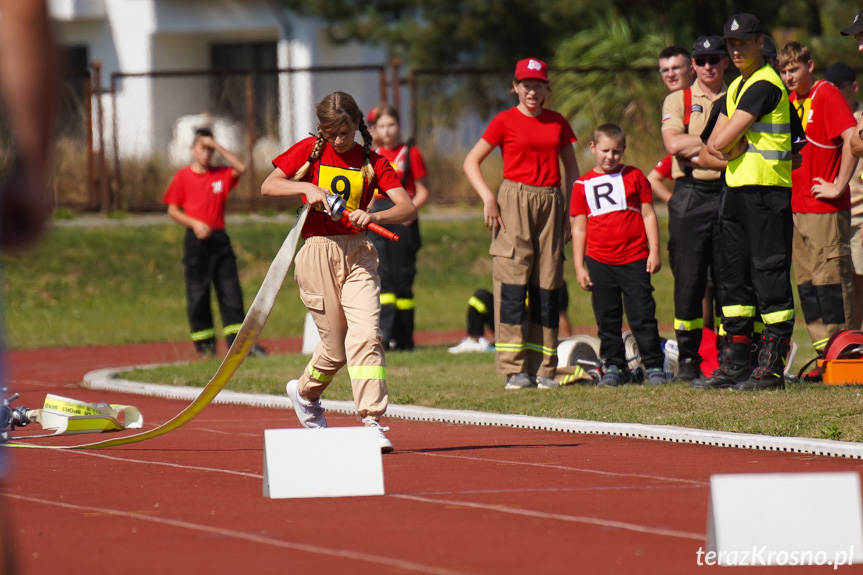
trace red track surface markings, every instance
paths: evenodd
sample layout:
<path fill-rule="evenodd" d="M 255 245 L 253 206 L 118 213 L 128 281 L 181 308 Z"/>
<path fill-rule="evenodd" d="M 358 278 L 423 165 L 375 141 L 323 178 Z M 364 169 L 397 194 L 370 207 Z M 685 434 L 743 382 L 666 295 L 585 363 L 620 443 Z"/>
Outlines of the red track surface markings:
<path fill-rule="evenodd" d="M 13 449 L 14 473 L 6 489 L 22 574 L 136 573 L 420 573 L 443 574 L 560 573 L 689 574 L 718 569 L 696 566 L 696 551 L 705 544 L 709 476 L 714 473 L 860 470 L 863 462 L 789 453 L 728 449 L 611 437 L 507 428 L 388 420 L 396 452 L 384 457 L 386 496 L 327 499 L 270 500 L 262 497 L 263 430 L 297 425 L 292 411 L 223 405 L 211 405 L 195 420 L 175 432 L 142 443 L 94 451 Z M 17 405 L 39 406 L 48 392 L 86 401 L 105 401 L 135 405 L 143 412 L 147 430 L 168 420 L 185 406 L 184 402 L 84 389 L 77 385 L 85 372 L 97 368 L 177 360 L 187 351 L 185 346 L 133 346 L 11 353 L 13 386 L 22 394 Z M 95 436 L 38 439 L 40 445 L 77 444 Z M 352 416 L 329 414 L 332 426 L 357 425 Z M 295 463 L 307 469 L 310 481 L 315 481 L 312 455 Z M 827 573 L 830 567 L 796 567 L 794 573 Z M 749 568 L 745 573 L 778 572 L 782 569 Z M 843 567 L 841 572 L 862 572 L 860 567 Z"/>

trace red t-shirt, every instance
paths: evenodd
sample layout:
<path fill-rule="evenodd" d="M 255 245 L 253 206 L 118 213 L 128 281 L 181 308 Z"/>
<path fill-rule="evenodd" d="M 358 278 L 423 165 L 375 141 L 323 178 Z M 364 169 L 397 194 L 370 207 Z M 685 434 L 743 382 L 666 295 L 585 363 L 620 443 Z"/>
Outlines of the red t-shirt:
<path fill-rule="evenodd" d="M 592 170 L 580 177 L 573 186 L 571 202 L 571 216 L 587 215 L 586 242 L 586 255 L 594 260 L 611 265 L 623 265 L 647 258 L 649 251 L 647 236 L 641 212 L 642 203 L 651 203 L 652 195 L 650 183 L 638 168 L 621 164 L 615 172 L 605 174 Z"/>
<path fill-rule="evenodd" d="M 850 194 L 847 189 L 840 197 L 832 200 L 820 200 L 813 197 L 810 190 L 814 183 L 813 178 L 820 177 L 829 182 L 835 181 L 840 167 L 843 141 L 841 137 L 842 132 L 857 125 L 853 115 L 839 90 L 831 83 L 821 80 L 814 84 L 808 95 L 809 102 L 805 102 L 795 91 L 788 95 L 793 107 L 804 110 L 806 117 L 800 117 L 808 142 L 802 151 L 802 165 L 796 170 L 792 170 L 792 211 L 796 213 L 827 213 L 850 209 Z"/>
<path fill-rule="evenodd" d="M 540 187 L 559 187 L 561 183 L 560 167 L 558 158 L 560 150 L 573 144 L 577 140 L 569 124 L 561 114 L 544 108 L 537 117 L 526 116 L 516 106 L 498 114 L 491 122 L 481 138 L 494 147 L 500 146 L 503 160 L 503 174 L 505 179 L 522 184 Z"/>
<path fill-rule="evenodd" d="M 673 158 L 670 154 L 667 155 L 654 166 L 654 168 L 663 178 L 668 179 L 673 179 L 672 174 Z"/>
<path fill-rule="evenodd" d="M 188 166 L 179 170 L 174 176 L 162 199 L 163 204 L 179 206 L 190 217 L 203 222 L 212 229 L 221 230 L 225 228 L 224 213 L 229 191 L 237 184 L 238 179 L 233 176 L 233 167 L 211 167 L 204 173 L 196 173 Z"/>
<path fill-rule="evenodd" d="M 407 164 L 406 157 L 408 148 L 404 143 L 395 148 L 389 149 L 382 146 L 377 149 L 376 152 L 387 159 L 396 171 L 400 180 L 404 182 L 404 187 L 409 196 L 413 198 L 416 192 L 415 180 L 424 178 L 427 174 L 426 166 L 419 150 L 416 146 L 411 146 L 409 154 L 410 160 L 410 169 L 406 176 L 405 171 Z"/>
<path fill-rule="evenodd" d="M 340 195 L 345 200 L 347 210 L 366 209 L 372 197 L 372 190 L 378 188 L 385 191 L 402 186 L 395 171 L 386 159 L 374 152 L 370 152 L 370 159 L 375 175 L 370 185 L 366 186 L 361 172 L 364 156 L 364 149 L 362 145 L 357 144 L 343 154 L 336 153 L 329 144 L 325 144 L 320 156 L 313 163 L 301 181 L 312 183 Z M 303 237 L 354 234 L 363 231 L 334 220 L 322 210 L 314 208 L 309 213 L 302 232 Z M 291 178 L 305 162 L 310 155 L 316 140 L 313 136 L 299 142 L 273 160 L 273 164 Z"/>

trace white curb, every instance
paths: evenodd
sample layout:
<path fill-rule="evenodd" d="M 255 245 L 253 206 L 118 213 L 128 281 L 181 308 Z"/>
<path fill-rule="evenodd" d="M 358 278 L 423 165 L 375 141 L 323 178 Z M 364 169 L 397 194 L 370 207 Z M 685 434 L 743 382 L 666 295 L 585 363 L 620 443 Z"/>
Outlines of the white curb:
<path fill-rule="evenodd" d="M 859 443 L 820 439 L 770 436 L 705 430 L 672 426 L 601 422 L 571 419 L 561 419 L 460 410 L 452 410 L 417 406 L 389 404 L 386 416 L 410 420 L 476 425 L 501 426 L 563 432 L 606 435 L 723 447 L 815 454 L 823 456 L 863 459 L 863 444 Z M 88 388 L 191 401 L 197 397 L 201 388 L 142 383 L 116 378 L 118 372 L 139 368 L 154 367 L 150 365 L 93 370 L 84 376 L 84 386 Z M 287 397 L 259 394 L 240 393 L 223 389 L 214 399 L 213 403 L 231 404 L 275 408 L 292 409 L 292 404 Z M 321 400 L 325 410 L 341 413 L 357 413 L 353 401 Z"/>

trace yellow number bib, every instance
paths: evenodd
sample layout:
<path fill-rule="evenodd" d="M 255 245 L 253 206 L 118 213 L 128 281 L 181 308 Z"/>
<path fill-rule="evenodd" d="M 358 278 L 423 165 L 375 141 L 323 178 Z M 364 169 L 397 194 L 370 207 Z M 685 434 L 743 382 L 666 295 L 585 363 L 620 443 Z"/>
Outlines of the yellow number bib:
<path fill-rule="evenodd" d="M 334 166 L 321 165 L 319 169 L 318 185 L 342 197 L 346 203 L 347 209 L 351 211 L 359 208 L 364 188 L 364 180 L 360 169 L 334 167 Z"/>

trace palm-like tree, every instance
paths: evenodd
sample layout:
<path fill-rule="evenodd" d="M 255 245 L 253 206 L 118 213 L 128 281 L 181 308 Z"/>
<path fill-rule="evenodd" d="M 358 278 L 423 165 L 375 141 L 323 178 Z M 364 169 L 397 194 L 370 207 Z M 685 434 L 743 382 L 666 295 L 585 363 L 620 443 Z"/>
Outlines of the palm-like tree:
<path fill-rule="evenodd" d="M 591 27 L 577 33 L 559 45 L 553 62 L 556 72 L 552 78 L 554 107 L 570 120 L 577 134 L 588 135 L 596 126 L 606 122 L 615 122 L 631 134 L 647 135 L 659 141 L 660 109 L 665 90 L 657 70 L 658 53 L 671 42 L 671 35 L 656 30 L 642 31 L 640 24 L 627 21 L 612 7 Z"/>

